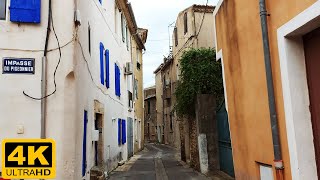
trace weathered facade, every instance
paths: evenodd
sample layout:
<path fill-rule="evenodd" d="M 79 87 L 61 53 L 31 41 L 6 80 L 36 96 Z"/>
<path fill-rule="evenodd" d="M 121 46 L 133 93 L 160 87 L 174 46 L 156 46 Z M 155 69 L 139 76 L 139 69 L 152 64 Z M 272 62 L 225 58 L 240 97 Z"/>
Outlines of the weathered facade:
<path fill-rule="evenodd" d="M 0 12 L 5 7 L 5 16 L 0 18 L 0 49 L 1 67 L 5 66 L 5 59 L 11 59 L 31 58 L 34 62 L 34 73 L 29 74 L 14 72 L 0 74 L 0 84 L 4 85 L 0 90 L 0 112 L 1 116 L 0 123 L 1 128 L 0 139 L 13 138 L 21 139 L 26 138 L 50 138 L 55 140 L 57 149 L 56 154 L 56 179 L 62 180 L 66 179 L 70 180 L 89 179 L 93 175 L 93 171 L 100 171 L 100 175 L 104 175 L 117 166 L 119 161 L 127 160 L 133 150 L 133 142 L 126 135 L 135 133 L 128 127 L 130 119 L 134 119 L 135 114 L 128 105 L 129 92 L 133 92 L 132 77 L 136 73 L 127 68 L 127 63 L 133 63 L 130 39 L 136 42 L 140 52 L 144 47 L 145 39 L 135 35 L 139 33 L 132 11 L 131 6 L 126 0 L 101 1 L 95 0 L 91 1 L 65 0 L 65 1 L 41 1 L 41 5 L 33 6 L 36 1 L 19 1 L 20 5 L 30 8 L 21 8 L 29 12 L 31 6 L 38 9 L 41 16 L 38 25 L 36 20 L 31 22 L 24 23 L 25 17 L 20 17 L 20 22 L 13 22 L 11 18 L 14 14 L 8 4 L 1 4 Z M 50 12 L 52 14 L 49 35 L 47 29 Z M 143 92 L 140 84 L 140 99 L 143 100 Z M 136 116 L 143 119 L 143 109 L 140 114 Z M 42 66 L 42 62 L 46 62 L 47 66 Z M 42 74 L 48 75 L 43 80 Z M 142 108 L 143 101 L 138 103 Z M 50 11 L 48 2 L 52 4 Z"/>
<path fill-rule="evenodd" d="M 200 170 L 197 137 L 198 136 L 195 121 L 193 119 L 194 124 L 190 125 L 188 119 L 179 119 L 174 111 L 174 107 L 176 100 L 174 93 L 179 79 L 179 61 L 184 51 L 193 48 L 213 48 L 215 44 L 214 38 L 213 21 L 212 22 L 214 6 L 193 5 L 179 13 L 178 15 L 173 33 L 172 44 L 173 44 L 172 51 L 168 57 L 164 58 L 164 62 L 155 70 L 157 95 L 157 115 L 158 123 L 163 126 L 163 134 L 162 132 L 163 142 L 179 149 L 181 149 L 181 156 L 183 160 L 190 162 L 190 157 L 193 156 L 193 160 L 198 162 L 191 162 L 191 165 L 196 164 L 196 169 Z M 189 137 L 193 137 L 194 141 L 190 141 Z"/>
<path fill-rule="evenodd" d="M 179 61 L 184 51 L 193 48 L 214 48 L 215 42 L 213 25 L 212 21 L 214 6 L 194 5 L 181 12 L 178 15 L 173 33 L 172 41 L 173 45 L 172 52 L 172 56 L 173 60 L 171 64 L 171 73 L 172 91 L 171 93 L 174 98 L 174 89 L 176 85 L 179 80 Z M 200 170 L 198 154 L 197 133 L 195 121 L 196 120 L 178 119 L 175 115 L 173 121 L 176 122 L 179 133 L 177 133 L 176 141 L 179 142 L 179 146 L 181 146 L 181 155 L 182 159 L 189 163 L 197 169 Z M 175 102 L 174 100 L 170 108 L 173 109 Z"/>
<path fill-rule="evenodd" d="M 164 112 L 163 95 L 163 86 L 161 69 L 162 65 L 161 65 L 155 70 L 154 74 L 155 74 L 156 92 L 156 106 L 157 118 L 156 125 L 157 141 L 160 143 L 164 143 Z"/>
<path fill-rule="evenodd" d="M 138 28 L 136 37 L 133 36 L 131 41 L 132 43 L 132 51 L 131 49 L 134 72 L 133 79 L 133 92 L 132 97 L 135 117 L 134 118 L 134 152 L 137 152 L 144 148 L 144 103 L 143 76 L 143 54 L 142 54 L 145 49 L 144 44 L 145 44 L 147 39 L 148 31 L 147 29 Z"/>
<path fill-rule="evenodd" d="M 233 151 L 235 175 L 236 179 L 260 179 L 262 176 L 275 179 L 283 175 L 284 179 L 318 179 L 320 166 L 319 153 L 319 133 L 318 128 L 319 118 L 319 99 L 314 93 L 319 91 L 319 81 L 314 80 L 319 78 L 319 69 L 319 61 L 320 35 L 319 31 L 320 23 L 320 1 L 314 0 L 301 1 L 297 0 L 270 1 L 266 0 L 266 12 L 260 12 L 259 7 L 263 7 L 263 3 L 259 4 L 259 1 L 249 0 L 240 1 L 228 0 L 220 0 L 214 13 L 217 44 L 217 58 L 222 61 L 224 73 L 226 104 L 229 118 Z M 270 123 L 270 98 L 267 87 L 271 88 L 275 95 L 274 102 L 276 113 L 281 152 L 280 157 L 275 157 L 275 150 L 272 130 L 276 127 Z M 266 42 L 262 40 L 269 40 L 271 64 L 271 72 L 265 64 L 266 54 Z M 269 36 L 262 32 L 260 15 L 267 17 L 267 28 Z M 272 73 L 272 78 L 267 82 L 266 72 Z M 279 165 L 283 161 L 283 170 Z M 273 82 L 273 87 L 269 85 Z"/>
<path fill-rule="evenodd" d="M 144 106 L 144 110 L 145 123 L 144 121 L 145 141 L 148 142 L 158 142 L 157 135 L 157 120 L 156 97 L 156 88 L 157 87 L 154 86 L 144 89 L 144 101 L 145 101 Z"/>

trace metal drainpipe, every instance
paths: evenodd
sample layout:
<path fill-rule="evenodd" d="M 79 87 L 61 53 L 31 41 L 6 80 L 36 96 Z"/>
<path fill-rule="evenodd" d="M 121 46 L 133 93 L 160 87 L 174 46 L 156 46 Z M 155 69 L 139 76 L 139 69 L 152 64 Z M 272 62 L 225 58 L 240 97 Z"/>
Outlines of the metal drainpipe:
<path fill-rule="evenodd" d="M 274 165 L 276 169 L 276 174 L 277 180 L 279 180 L 283 179 L 283 170 L 284 168 L 281 154 L 281 150 L 279 134 L 278 122 L 277 117 L 275 103 L 275 99 L 273 82 L 272 71 L 271 63 L 270 48 L 269 43 L 268 28 L 267 19 L 268 13 L 267 13 L 265 0 L 259 0 L 260 13 L 261 21 L 262 32 L 263 44 L 264 53 L 265 65 L 267 84 L 268 96 L 270 115 L 272 134 L 273 143 L 274 155 Z"/>
<path fill-rule="evenodd" d="M 48 11 L 48 21 L 46 37 L 44 53 L 44 55 L 42 58 L 42 65 L 41 84 L 41 98 L 42 96 L 41 103 L 41 130 L 40 135 L 42 139 L 45 139 L 46 137 L 46 100 L 45 95 L 46 97 L 47 82 L 46 84 L 47 78 L 47 54 L 48 44 L 50 32 L 51 16 L 53 15 L 51 14 L 52 8 L 51 0 L 49 0 Z"/>

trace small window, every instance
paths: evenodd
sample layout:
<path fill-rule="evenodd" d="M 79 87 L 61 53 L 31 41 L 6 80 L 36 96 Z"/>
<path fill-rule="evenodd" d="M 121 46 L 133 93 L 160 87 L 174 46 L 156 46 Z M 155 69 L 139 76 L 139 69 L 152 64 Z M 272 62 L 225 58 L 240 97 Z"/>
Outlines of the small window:
<path fill-rule="evenodd" d="M 6 1 L 8 0 L 0 0 L 0 20 L 6 20 L 6 11 L 7 7 L 6 6 Z"/>
<path fill-rule="evenodd" d="M 184 33 L 185 35 L 188 31 L 188 22 L 187 11 L 184 15 Z"/>
<path fill-rule="evenodd" d="M 99 0 L 100 4 L 102 4 L 102 0 Z"/>
<path fill-rule="evenodd" d="M 133 108 L 133 93 L 129 91 L 128 92 L 128 106 L 129 108 Z"/>
<path fill-rule="evenodd" d="M 121 14 L 121 25 L 122 37 L 122 41 L 125 42 L 125 37 L 126 33 L 125 24 L 124 18 L 122 12 Z"/>
<path fill-rule="evenodd" d="M 151 110 L 150 106 L 151 104 L 149 99 L 147 103 L 148 103 L 148 112 L 147 110 L 148 114 L 150 114 L 150 108 Z"/>
<path fill-rule="evenodd" d="M 175 27 L 174 30 L 175 46 L 178 46 L 178 36 L 177 27 Z"/>
<path fill-rule="evenodd" d="M 126 45 L 128 52 L 129 50 L 129 37 L 128 39 L 129 34 L 127 24 L 125 27 L 125 31 L 126 35 L 125 33 Z"/>
<path fill-rule="evenodd" d="M 137 63 L 137 69 L 140 70 L 141 69 L 141 65 L 138 61 Z"/>
<path fill-rule="evenodd" d="M 115 32 L 117 35 L 118 31 L 118 11 L 119 11 L 117 6 L 115 6 L 114 16 L 115 18 Z"/>
<path fill-rule="evenodd" d="M 138 81 L 136 78 L 134 81 L 134 93 L 136 94 L 134 94 L 136 99 L 138 99 Z"/>

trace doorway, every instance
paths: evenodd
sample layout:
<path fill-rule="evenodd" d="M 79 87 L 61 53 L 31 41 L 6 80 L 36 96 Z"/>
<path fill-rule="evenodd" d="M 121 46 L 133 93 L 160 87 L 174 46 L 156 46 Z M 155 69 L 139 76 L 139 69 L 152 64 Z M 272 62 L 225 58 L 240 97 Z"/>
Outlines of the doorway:
<path fill-rule="evenodd" d="M 103 115 L 98 113 L 96 113 L 95 116 L 95 130 L 98 130 L 99 132 L 99 140 L 94 142 L 95 146 L 95 166 L 102 167 L 104 163 L 103 152 L 104 147 L 103 144 Z"/>
<path fill-rule="evenodd" d="M 235 176 L 234 171 L 233 158 L 231 141 L 229 125 L 228 113 L 226 109 L 225 101 L 223 101 L 217 108 L 216 115 L 217 119 L 218 133 L 218 140 L 219 152 L 220 170 L 224 172 L 233 177 Z"/>
<path fill-rule="evenodd" d="M 320 65 L 320 28 L 318 28 L 303 36 L 303 40 L 305 56 L 306 69 L 307 77 L 307 81 L 309 93 L 311 120 L 314 140 L 315 153 L 317 168 L 318 176 L 320 173 L 320 98 L 319 94 L 320 90 L 320 80 L 319 82 L 320 73 L 319 69 Z"/>

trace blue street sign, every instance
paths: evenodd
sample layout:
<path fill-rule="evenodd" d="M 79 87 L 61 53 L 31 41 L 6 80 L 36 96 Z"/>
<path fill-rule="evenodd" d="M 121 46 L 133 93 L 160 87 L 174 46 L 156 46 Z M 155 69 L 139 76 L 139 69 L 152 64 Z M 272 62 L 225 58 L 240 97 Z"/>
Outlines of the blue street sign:
<path fill-rule="evenodd" d="M 3 74 L 34 74 L 35 70 L 35 59 L 27 58 L 4 58 L 3 61 Z"/>

